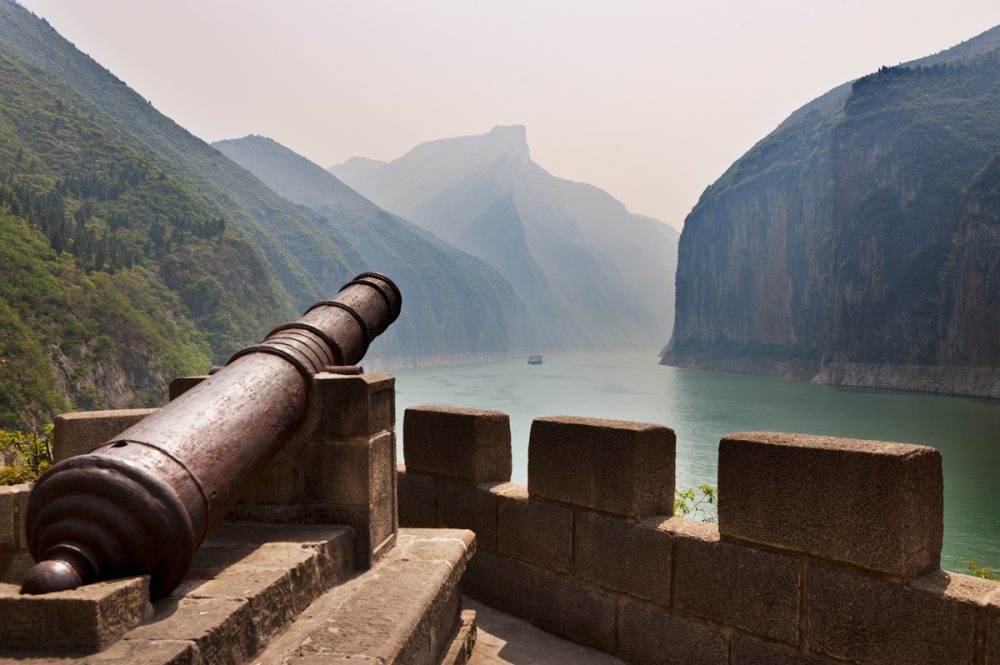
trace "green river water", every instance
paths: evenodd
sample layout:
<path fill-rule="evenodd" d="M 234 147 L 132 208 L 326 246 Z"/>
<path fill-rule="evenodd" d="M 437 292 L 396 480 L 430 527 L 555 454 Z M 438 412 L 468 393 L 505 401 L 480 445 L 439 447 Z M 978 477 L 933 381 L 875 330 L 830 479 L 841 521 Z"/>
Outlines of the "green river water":
<path fill-rule="evenodd" d="M 511 416 L 514 482 L 526 483 L 528 436 L 531 420 L 538 416 L 573 415 L 662 423 L 674 429 L 677 436 L 677 488 L 716 483 L 718 442 L 724 433 L 738 431 L 785 431 L 926 444 L 938 448 L 943 454 L 945 485 L 945 532 L 942 565 L 946 569 L 965 570 L 967 560 L 1000 568 L 1000 402 L 911 393 L 850 389 L 785 380 L 658 366 L 655 353 L 617 353 L 600 356 L 590 355 L 546 356 L 543 366 L 530 366 L 522 359 L 472 365 L 396 370 L 397 418 L 401 442 L 403 410 L 410 405 L 435 404 L 495 409 Z"/>

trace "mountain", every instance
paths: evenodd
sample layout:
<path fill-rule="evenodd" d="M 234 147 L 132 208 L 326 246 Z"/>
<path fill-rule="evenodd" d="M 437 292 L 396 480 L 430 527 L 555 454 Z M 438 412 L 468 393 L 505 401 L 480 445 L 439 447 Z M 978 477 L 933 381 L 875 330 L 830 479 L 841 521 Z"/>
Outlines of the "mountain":
<path fill-rule="evenodd" d="M 47 421 L 56 413 L 71 408 L 111 408 L 160 403 L 173 376 L 205 371 L 211 364 L 224 362 L 234 350 L 257 340 L 276 323 L 296 318 L 305 306 L 333 294 L 349 277 L 366 268 L 384 269 L 376 252 L 366 247 L 364 257 L 330 218 L 284 199 L 249 172 L 166 117 L 116 77 L 73 46 L 45 22 L 10 0 L 0 0 L 0 265 L 0 427 L 32 427 Z M 422 297 L 405 292 L 408 304 L 394 329 L 429 320 L 448 331 L 416 352 L 430 354 L 507 352 L 513 340 L 506 338 L 520 310 L 508 287 L 469 258 L 456 258 L 438 269 L 449 286 L 450 307 L 439 317 L 426 297 L 424 312 L 409 305 Z M 370 357 L 405 353 L 394 330 L 373 344 Z"/>
<path fill-rule="evenodd" d="M 983 200 L 992 190 L 992 161 L 1000 147 L 1000 25 L 952 49 L 904 65 L 890 67 L 834 89 L 794 113 L 727 170 L 702 196 L 686 220 L 679 247 L 676 320 L 664 363 L 815 379 L 830 383 L 921 390 L 1000 397 L 1000 380 L 994 344 L 984 325 L 1000 323 L 990 299 L 983 291 L 1000 257 L 984 253 L 993 208 Z"/>
<path fill-rule="evenodd" d="M 216 149 L 257 176 L 266 185 L 289 200 L 310 208 L 328 225 L 355 245 L 365 266 L 390 274 L 404 293 L 406 314 L 386 333 L 392 346 L 382 348 L 387 355 L 416 362 L 439 356 L 483 356 L 528 348 L 528 326 L 525 309 L 506 280 L 486 263 L 452 247 L 422 229 L 375 206 L 324 169 L 270 139 L 256 136 L 213 143 Z"/>
<path fill-rule="evenodd" d="M 418 224 L 454 246 L 491 264 L 509 281 L 526 306 L 534 326 L 536 347 L 540 350 L 585 350 L 658 346 L 657 331 L 670 324 L 677 235 L 670 226 L 631 213 L 616 199 L 596 187 L 555 177 L 531 160 L 524 126 L 497 127 L 486 134 L 433 141 L 419 145 L 400 158 L 384 164 L 351 160 L 329 171 L 379 206 Z"/>
<path fill-rule="evenodd" d="M 250 243 L 226 230 L 226 219 L 204 205 L 195 193 L 156 166 L 133 141 L 120 141 L 104 129 L 100 112 L 74 102 L 0 52 L 0 276 L 0 427 L 36 426 L 67 407 L 95 408 L 147 404 L 159 400 L 167 381 L 175 375 L 203 371 L 213 357 L 254 324 L 254 317 L 275 314 L 275 296 L 261 276 L 262 260 Z"/>

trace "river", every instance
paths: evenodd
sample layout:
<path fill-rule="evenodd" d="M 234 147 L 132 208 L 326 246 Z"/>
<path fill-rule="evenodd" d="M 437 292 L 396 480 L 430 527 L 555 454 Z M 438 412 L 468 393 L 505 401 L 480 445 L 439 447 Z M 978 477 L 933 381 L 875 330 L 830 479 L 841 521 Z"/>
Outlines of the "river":
<path fill-rule="evenodd" d="M 661 423 L 674 429 L 677 437 L 677 488 L 694 487 L 702 483 L 716 484 L 718 442 L 724 433 L 739 431 L 784 431 L 925 444 L 938 448 L 943 454 L 945 485 L 945 530 L 942 566 L 948 569 L 965 571 L 967 560 L 1000 568 L 1000 402 L 900 392 L 851 389 L 778 379 L 658 366 L 655 353 L 616 353 L 604 355 L 546 356 L 543 366 L 529 366 L 524 358 L 472 365 L 396 370 L 397 418 L 400 442 L 403 410 L 412 405 L 435 404 L 494 409 L 511 415 L 514 482 L 526 484 L 528 435 L 532 419 L 539 416 L 572 415 Z"/>

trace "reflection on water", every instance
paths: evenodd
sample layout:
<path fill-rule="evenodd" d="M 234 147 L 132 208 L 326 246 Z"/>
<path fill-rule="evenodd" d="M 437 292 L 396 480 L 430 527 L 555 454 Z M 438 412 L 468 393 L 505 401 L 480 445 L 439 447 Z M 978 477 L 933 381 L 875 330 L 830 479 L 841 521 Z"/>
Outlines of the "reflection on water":
<path fill-rule="evenodd" d="M 511 415 L 514 482 L 527 482 L 527 442 L 531 420 L 538 416 L 573 415 L 651 422 L 672 426 L 677 435 L 677 487 L 687 487 L 716 482 L 718 441 L 724 433 L 738 431 L 784 431 L 929 444 L 943 453 L 945 482 L 945 540 L 943 566 L 963 570 L 968 559 L 1000 568 L 1000 403 L 908 393 L 849 389 L 784 380 L 657 366 L 655 352 L 594 356 L 545 356 L 545 365 L 529 366 L 524 359 L 477 365 L 400 370 L 396 373 L 398 427 L 405 407 L 422 404 L 441 404 L 501 410 Z"/>

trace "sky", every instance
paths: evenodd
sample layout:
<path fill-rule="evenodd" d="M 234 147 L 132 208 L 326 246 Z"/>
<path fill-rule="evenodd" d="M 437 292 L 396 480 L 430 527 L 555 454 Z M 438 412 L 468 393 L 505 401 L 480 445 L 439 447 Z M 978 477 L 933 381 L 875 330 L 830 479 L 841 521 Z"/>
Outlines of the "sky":
<path fill-rule="evenodd" d="M 555 175 L 597 185 L 622 200 L 631 211 L 656 217 L 678 228 L 705 188 L 795 109 L 839 84 L 878 69 L 939 51 L 1000 24 L 998 0 L 701 0 L 502 0 L 426 0 L 421 2 L 365 0 L 20 0 L 21 4 L 48 20 L 60 33 L 131 86 L 165 114 L 207 142 L 260 133 L 326 167 L 358 155 L 390 161 L 423 141 L 488 132 L 494 125 L 525 124 L 533 159 Z"/>

